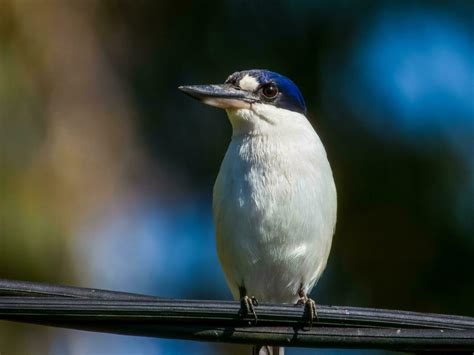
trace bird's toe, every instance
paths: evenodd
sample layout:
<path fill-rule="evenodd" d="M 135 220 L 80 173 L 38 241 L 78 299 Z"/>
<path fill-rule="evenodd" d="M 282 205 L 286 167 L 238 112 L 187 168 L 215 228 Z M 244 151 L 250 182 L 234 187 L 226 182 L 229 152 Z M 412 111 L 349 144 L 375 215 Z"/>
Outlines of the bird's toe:
<path fill-rule="evenodd" d="M 255 311 L 255 307 L 258 306 L 258 302 L 256 298 L 254 297 L 245 296 L 241 298 L 240 303 L 240 307 L 239 314 L 242 318 L 250 314 L 252 314 L 255 320 L 255 324 L 257 321 L 257 316 Z"/>

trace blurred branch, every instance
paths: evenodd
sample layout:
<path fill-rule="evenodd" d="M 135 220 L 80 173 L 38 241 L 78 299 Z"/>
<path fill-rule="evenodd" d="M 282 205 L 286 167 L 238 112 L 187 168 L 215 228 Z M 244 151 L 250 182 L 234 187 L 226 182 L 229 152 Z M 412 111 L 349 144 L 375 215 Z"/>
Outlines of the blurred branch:
<path fill-rule="evenodd" d="M 357 348 L 372 348 L 411 351 L 474 351 L 474 318 L 468 317 L 349 307 L 318 306 L 318 321 L 311 329 L 306 323 L 302 308 L 289 305 L 258 305 L 258 324 L 254 323 L 251 318 L 242 319 L 238 315 L 239 306 L 238 302 L 217 301 L 174 300 L 110 291 L 0 280 L 0 319 L 85 330 L 122 334 L 236 343 L 278 345 L 308 347 Z"/>

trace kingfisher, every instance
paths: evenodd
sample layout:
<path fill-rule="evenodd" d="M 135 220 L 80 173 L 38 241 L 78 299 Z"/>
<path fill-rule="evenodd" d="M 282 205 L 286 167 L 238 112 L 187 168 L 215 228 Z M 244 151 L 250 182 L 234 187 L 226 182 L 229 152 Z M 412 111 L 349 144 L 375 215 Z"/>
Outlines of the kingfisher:
<path fill-rule="evenodd" d="M 306 117 L 307 109 L 301 92 L 291 80 L 284 76 L 268 70 L 255 69 L 236 72 L 229 76 L 224 84 L 180 86 L 180 90 L 208 105 L 214 106 L 225 110 L 232 126 L 232 137 L 219 171 L 213 192 L 213 211 L 216 234 L 217 253 L 228 285 L 234 298 L 241 301 L 241 312 L 254 314 L 258 302 L 279 303 L 293 303 L 305 306 L 311 320 L 316 316 L 315 302 L 307 296 L 325 269 L 330 251 L 336 222 L 337 194 L 332 172 L 325 149 L 318 135 Z"/>

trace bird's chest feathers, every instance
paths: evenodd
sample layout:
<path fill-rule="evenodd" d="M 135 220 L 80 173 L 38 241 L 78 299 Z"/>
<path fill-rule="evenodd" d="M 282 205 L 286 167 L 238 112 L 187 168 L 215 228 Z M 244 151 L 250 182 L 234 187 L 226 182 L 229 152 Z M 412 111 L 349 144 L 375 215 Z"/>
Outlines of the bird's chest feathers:
<path fill-rule="evenodd" d="M 288 224 L 301 223 L 305 216 L 305 210 L 315 195 L 314 188 L 317 184 L 317 171 L 314 160 L 315 154 L 311 147 L 301 142 L 289 141 L 263 136 L 258 136 L 234 141 L 230 145 L 220 171 L 214 193 L 215 212 L 221 215 L 220 221 L 224 220 L 235 228 L 246 229 L 246 233 L 250 233 L 265 239 L 271 239 L 285 237 L 285 231 L 292 227 Z"/>
<path fill-rule="evenodd" d="M 259 139 L 255 138 L 247 142 L 242 143 L 237 152 L 231 152 L 236 155 L 231 168 L 222 172 L 225 174 L 230 174 L 229 178 L 230 183 L 229 190 L 239 203 L 239 208 L 243 208 L 249 213 L 270 213 L 276 203 L 281 203 L 288 202 L 292 195 L 294 175 L 291 170 L 291 159 L 278 143 L 270 144 L 262 138 Z"/>

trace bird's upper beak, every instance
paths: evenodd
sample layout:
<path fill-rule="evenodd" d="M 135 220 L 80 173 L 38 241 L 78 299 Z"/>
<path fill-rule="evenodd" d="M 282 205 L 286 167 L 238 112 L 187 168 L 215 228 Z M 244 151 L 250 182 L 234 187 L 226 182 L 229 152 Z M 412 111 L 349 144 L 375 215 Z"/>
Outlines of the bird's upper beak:
<path fill-rule="evenodd" d="M 202 85 L 180 86 L 179 89 L 190 96 L 199 100 L 209 105 L 225 109 L 238 108 L 249 108 L 251 103 L 255 102 L 256 98 L 254 94 L 250 92 L 238 89 L 229 84 L 220 84 L 218 85 Z"/>

